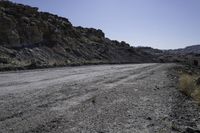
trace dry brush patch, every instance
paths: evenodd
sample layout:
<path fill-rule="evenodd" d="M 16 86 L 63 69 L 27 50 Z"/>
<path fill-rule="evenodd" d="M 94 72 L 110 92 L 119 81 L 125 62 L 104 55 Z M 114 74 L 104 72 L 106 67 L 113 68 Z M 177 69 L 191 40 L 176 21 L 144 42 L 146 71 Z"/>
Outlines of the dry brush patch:
<path fill-rule="evenodd" d="M 179 88 L 181 92 L 190 97 L 191 97 L 200 104 L 200 86 L 199 82 L 200 80 L 200 76 L 196 74 L 190 74 L 183 72 L 185 73 L 180 73 L 179 80 Z"/>

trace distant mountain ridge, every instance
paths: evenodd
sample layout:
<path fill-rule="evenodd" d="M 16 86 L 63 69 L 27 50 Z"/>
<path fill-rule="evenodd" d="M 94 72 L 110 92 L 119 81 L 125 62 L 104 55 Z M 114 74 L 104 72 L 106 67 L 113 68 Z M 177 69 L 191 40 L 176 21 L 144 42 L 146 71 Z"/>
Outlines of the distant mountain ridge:
<path fill-rule="evenodd" d="M 171 50 L 166 50 L 172 54 L 184 54 L 182 55 L 187 54 L 200 54 L 200 44 L 196 44 L 198 45 L 194 45 L 188 46 L 184 48 L 177 49 Z"/>

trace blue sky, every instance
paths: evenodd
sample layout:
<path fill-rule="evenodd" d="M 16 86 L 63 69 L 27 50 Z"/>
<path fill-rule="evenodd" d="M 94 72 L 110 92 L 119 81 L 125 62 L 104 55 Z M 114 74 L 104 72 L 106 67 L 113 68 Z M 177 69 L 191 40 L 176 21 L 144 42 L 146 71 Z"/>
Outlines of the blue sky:
<path fill-rule="evenodd" d="M 184 47 L 189 45 L 200 44 L 200 0 L 11 0 L 18 3 L 26 4 L 31 6 L 38 7 L 40 11 L 44 11 L 59 15 L 68 18 L 74 26 L 93 27 L 93 28 L 102 29 L 108 38 L 115 40 L 121 41 L 125 41 L 129 43 L 133 46 L 150 46 L 155 48 L 166 49 L 172 49 L 177 48 Z"/>

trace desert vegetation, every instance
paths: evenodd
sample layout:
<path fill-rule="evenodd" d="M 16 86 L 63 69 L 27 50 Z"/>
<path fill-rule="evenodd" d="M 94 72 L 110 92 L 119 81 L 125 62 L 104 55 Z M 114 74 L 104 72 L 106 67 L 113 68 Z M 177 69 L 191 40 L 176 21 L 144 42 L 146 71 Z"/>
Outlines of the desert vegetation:
<path fill-rule="evenodd" d="M 179 88 L 181 92 L 188 96 L 192 98 L 199 104 L 200 104 L 200 75 L 197 69 L 193 68 L 189 68 L 187 66 L 185 70 L 181 70 L 177 73 L 179 73 Z M 181 69 L 183 69 L 182 67 Z M 191 71 L 192 70 L 194 71 Z"/>

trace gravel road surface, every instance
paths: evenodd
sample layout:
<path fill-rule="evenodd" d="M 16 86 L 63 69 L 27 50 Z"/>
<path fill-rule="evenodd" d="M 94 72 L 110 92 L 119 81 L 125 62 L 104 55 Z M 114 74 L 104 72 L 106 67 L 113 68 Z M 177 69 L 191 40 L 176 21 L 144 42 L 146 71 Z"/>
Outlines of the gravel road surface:
<path fill-rule="evenodd" d="M 190 99 L 178 92 L 176 88 L 177 78 L 171 71 L 175 64 L 130 64 L 126 65 L 105 65 L 89 66 L 69 67 L 13 72 L 4 72 L 0 73 L 0 133 L 44 133 L 48 132 L 55 133 L 157 133 L 186 132 L 190 130 L 197 132 L 200 124 L 199 119 L 199 107 Z"/>

